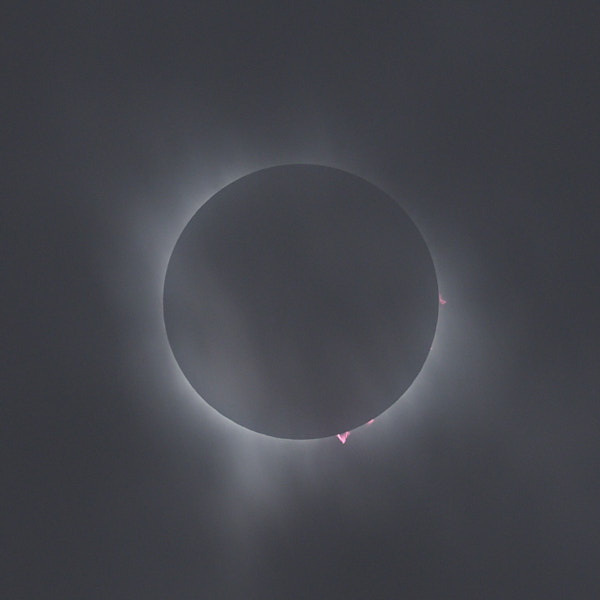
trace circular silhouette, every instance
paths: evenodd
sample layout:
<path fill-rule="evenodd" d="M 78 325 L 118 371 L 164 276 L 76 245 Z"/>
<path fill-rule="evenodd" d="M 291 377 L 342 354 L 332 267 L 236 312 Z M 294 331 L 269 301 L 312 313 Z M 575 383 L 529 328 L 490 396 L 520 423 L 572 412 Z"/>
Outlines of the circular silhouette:
<path fill-rule="evenodd" d="M 438 317 L 438 290 L 434 266 L 428 248 L 414 223 L 393 199 L 365 180 L 338 169 L 313 165 L 288 165 L 264 169 L 241 178 L 219 191 L 196 212 L 179 237 L 169 262 L 164 286 L 164 316 L 169 343 L 181 370 L 199 395 L 221 414 L 246 428 L 276 437 L 306 439 L 330 436 L 358 427 L 387 409 L 406 391 L 420 371 L 431 347 Z"/>

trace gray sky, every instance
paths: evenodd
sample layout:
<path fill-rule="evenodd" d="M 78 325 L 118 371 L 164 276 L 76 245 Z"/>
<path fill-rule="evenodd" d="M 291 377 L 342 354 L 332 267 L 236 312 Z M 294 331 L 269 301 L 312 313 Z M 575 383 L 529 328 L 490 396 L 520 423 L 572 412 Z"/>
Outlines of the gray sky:
<path fill-rule="evenodd" d="M 600 587 L 597 574 L 599 477 L 596 287 L 597 255 L 598 4 L 592 3 L 411 2 L 407 3 L 67 3 L 15 4 L 3 17 L 4 90 L 2 239 L 6 264 L 2 460 L 6 469 L 2 587 L 6 598 L 301 598 L 597 598 Z M 171 356 L 162 318 L 162 291 L 168 258 L 183 227 L 203 203 L 225 185 L 255 170 L 287 163 L 321 164 L 359 175 L 396 199 L 420 230 L 432 255 L 444 299 L 430 357 L 409 392 L 370 426 L 357 429 L 343 446 L 334 438 L 312 441 L 282 441 L 241 429 L 200 401 Z"/>

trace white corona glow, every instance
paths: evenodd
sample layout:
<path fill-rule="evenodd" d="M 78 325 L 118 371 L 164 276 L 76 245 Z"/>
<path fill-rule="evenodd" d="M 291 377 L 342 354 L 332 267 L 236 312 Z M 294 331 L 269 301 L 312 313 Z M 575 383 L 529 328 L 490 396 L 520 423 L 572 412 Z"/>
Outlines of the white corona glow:
<path fill-rule="evenodd" d="M 199 438 L 207 438 L 217 449 L 223 476 L 215 493 L 220 499 L 214 511 L 230 510 L 232 515 L 230 532 L 239 544 L 252 539 L 256 520 L 247 518 L 249 510 L 253 517 L 272 516 L 291 504 L 294 489 L 298 487 L 311 494 L 343 477 L 356 458 L 355 452 L 365 453 L 390 445 L 440 408 L 440 393 L 457 387 L 474 370 L 486 369 L 486 343 L 491 334 L 474 302 L 460 292 L 470 288 L 478 270 L 469 247 L 449 245 L 443 230 L 417 217 L 404 205 L 398 184 L 384 185 L 374 172 L 365 172 L 353 159 L 345 161 L 323 153 L 306 152 L 241 161 L 222 169 L 203 167 L 200 162 L 181 174 L 176 184 L 150 191 L 121 192 L 127 212 L 113 225 L 111 244 L 113 254 L 101 257 L 111 304 L 117 311 L 123 325 L 121 352 L 123 372 L 132 390 L 132 405 L 143 419 L 158 419 L 156 407 L 161 406 L 161 418 L 168 412 L 175 428 L 191 428 Z M 336 453 L 335 437 L 315 440 L 290 440 L 275 438 L 249 430 L 227 419 L 200 398 L 180 370 L 167 340 L 163 317 L 163 285 L 169 258 L 181 231 L 199 208 L 224 186 L 251 172 L 275 165 L 292 163 L 320 164 L 348 171 L 366 179 L 398 200 L 417 226 L 429 247 L 436 269 L 440 289 L 444 289 L 453 302 L 440 311 L 433 347 L 420 373 L 401 399 L 377 418 L 372 427 L 361 427 L 353 431 L 352 452 Z M 348 510 L 359 509 L 348 504 Z"/>

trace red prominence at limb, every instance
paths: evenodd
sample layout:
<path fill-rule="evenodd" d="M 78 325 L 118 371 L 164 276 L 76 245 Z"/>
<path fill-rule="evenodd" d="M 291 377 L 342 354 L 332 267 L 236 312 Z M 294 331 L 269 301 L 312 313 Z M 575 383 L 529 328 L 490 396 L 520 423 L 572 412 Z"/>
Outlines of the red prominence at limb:
<path fill-rule="evenodd" d="M 341 433 L 336 436 L 340 441 L 343 444 L 345 444 L 347 439 L 350 434 L 350 431 L 346 431 L 348 432 Z"/>

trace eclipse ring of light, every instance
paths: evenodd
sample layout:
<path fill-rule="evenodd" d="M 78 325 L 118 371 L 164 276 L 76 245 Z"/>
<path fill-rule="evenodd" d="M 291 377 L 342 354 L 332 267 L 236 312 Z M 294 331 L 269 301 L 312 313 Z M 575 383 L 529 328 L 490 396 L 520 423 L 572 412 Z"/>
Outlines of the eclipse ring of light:
<path fill-rule="evenodd" d="M 275 437 L 294 439 L 320 438 L 352 430 L 382 413 L 401 397 L 419 373 L 430 350 L 438 319 L 438 288 L 434 265 L 425 241 L 411 219 L 392 198 L 366 180 L 339 169 L 315 165 L 297 164 L 266 168 L 240 178 L 217 192 L 195 213 L 182 232 L 170 257 L 164 284 L 164 319 L 170 347 L 185 377 L 204 400 L 224 416 L 249 429 Z"/>

